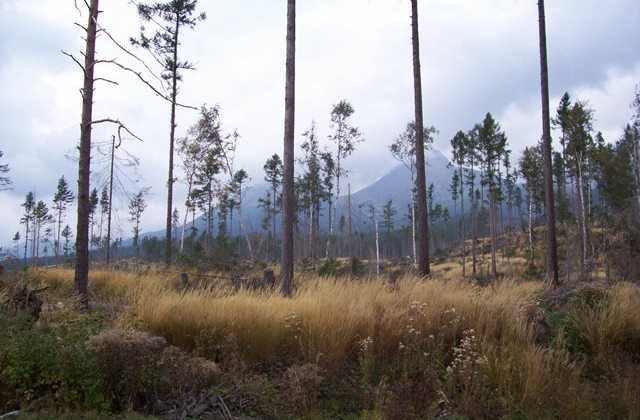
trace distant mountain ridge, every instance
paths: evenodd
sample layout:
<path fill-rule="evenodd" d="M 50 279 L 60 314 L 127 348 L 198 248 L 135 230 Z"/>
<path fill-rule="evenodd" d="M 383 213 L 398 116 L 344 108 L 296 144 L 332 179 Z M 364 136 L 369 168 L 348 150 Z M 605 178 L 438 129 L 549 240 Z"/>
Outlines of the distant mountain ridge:
<path fill-rule="evenodd" d="M 364 213 L 364 206 L 373 202 L 381 216 L 383 207 L 390 199 L 397 210 L 395 221 L 397 227 L 407 223 L 405 217 L 410 201 L 412 185 L 410 171 L 399 162 L 395 167 L 371 184 L 351 194 L 352 217 L 355 229 L 367 229 L 365 222 L 367 217 Z M 449 189 L 453 173 L 448 160 L 442 153 L 436 150 L 430 150 L 425 153 L 427 186 L 434 183 L 434 206 L 437 202 L 453 213 L 453 203 Z M 261 231 L 262 212 L 258 205 L 258 199 L 263 196 L 269 187 L 264 181 L 246 187 L 246 194 L 243 198 L 242 211 L 244 229 L 250 232 Z M 337 218 L 347 211 L 346 202 L 346 196 L 342 196 L 337 206 L 338 212 Z M 205 219 L 201 216 L 196 219 L 195 224 L 199 233 L 205 229 Z M 164 239 L 164 230 L 141 234 L 141 238 L 155 236 Z M 328 217 L 326 209 L 322 209 L 321 228 L 326 229 L 328 225 Z M 234 214 L 232 233 L 237 235 L 238 229 L 237 214 Z M 276 229 L 280 230 L 280 218 L 277 216 Z M 214 220 L 214 232 L 218 224 Z M 191 225 L 189 221 L 187 228 Z"/>

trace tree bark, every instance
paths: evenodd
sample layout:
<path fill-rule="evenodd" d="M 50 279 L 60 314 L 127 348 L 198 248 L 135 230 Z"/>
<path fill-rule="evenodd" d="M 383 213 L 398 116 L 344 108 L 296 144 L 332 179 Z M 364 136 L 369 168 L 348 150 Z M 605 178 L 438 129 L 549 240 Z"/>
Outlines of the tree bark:
<path fill-rule="evenodd" d="M 88 244 L 89 217 L 90 209 L 89 199 L 90 189 L 90 171 L 92 106 L 93 107 L 95 51 L 99 0 L 91 0 L 88 19 L 84 70 L 83 97 L 80 144 L 79 149 L 78 196 L 77 217 L 76 250 L 76 260 L 74 282 L 75 292 L 80 296 L 81 304 L 87 309 L 89 304 L 88 287 L 89 259 Z"/>
<path fill-rule="evenodd" d="M 493 280 L 496 281 L 497 279 L 496 254 L 497 244 L 497 230 L 495 202 L 495 197 L 493 181 L 492 177 L 490 174 L 489 191 L 489 215 L 491 242 L 491 275 Z"/>
<path fill-rule="evenodd" d="M 462 271 L 462 277 L 465 278 L 466 276 L 466 261 L 465 224 L 464 201 L 464 190 L 463 171 L 461 166 L 459 167 L 460 181 L 460 187 L 461 209 L 461 218 L 460 222 L 461 226 L 461 233 Z"/>
<path fill-rule="evenodd" d="M 293 227 L 295 206 L 294 199 L 294 134 L 295 100 L 295 60 L 296 0 L 288 0 L 287 5 L 286 63 L 285 104 L 284 139 L 283 165 L 284 163 L 283 177 L 282 237 L 281 275 L 282 287 L 282 295 L 291 297 L 293 286 L 293 278 L 294 272 L 293 267 L 294 257 Z"/>
<path fill-rule="evenodd" d="M 544 0 L 538 0 L 540 50 L 541 82 L 542 116 L 543 132 L 544 171 L 545 179 L 545 192 L 547 239 L 547 282 L 551 287 L 555 287 L 559 284 L 558 275 L 557 249 L 555 215 L 555 207 L 553 185 L 551 146 L 549 94 L 548 71 L 546 39 L 546 28 L 544 4 Z"/>
<path fill-rule="evenodd" d="M 418 15 L 418 7 L 417 0 L 412 0 L 412 35 L 413 57 L 414 96 L 415 110 L 416 138 L 416 152 L 417 180 L 416 185 L 417 189 L 418 219 L 418 235 L 419 241 L 418 250 L 418 272 L 422 275 L 427 277 L 430 273 L 429 250 L 428 236 L 429 238 L 426 192 L 425 159 L 424 152 L 424 132 L 421 79 L 419 40 Z"/>
<path fill-rule="evenodd" d="M 177 88 L 178 76 L 177 72 L 178 60 L 178 50 L 179 30 L 180 24 L 178 15 L 176 14 L 174 46 L 173 56 L 171 108 L 169 162 L 167 188 L 167 210 L 166 223 L 165 246 L 165 265 L 170 266 L 172 259 L 172 229 L 173 193 L 173 185 L 174 181 L 173 172 L 173 168 L 175 141 L 175 130 L 176 126 L 175 122 L 177 101 Z"/>

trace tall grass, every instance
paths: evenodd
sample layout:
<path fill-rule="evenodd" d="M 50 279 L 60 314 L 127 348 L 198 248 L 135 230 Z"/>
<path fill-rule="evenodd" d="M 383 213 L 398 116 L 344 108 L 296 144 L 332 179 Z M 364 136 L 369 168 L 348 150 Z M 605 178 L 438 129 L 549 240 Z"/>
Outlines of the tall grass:
<path fill-rule="evenodd" d="M 209 355 L 225 350 L 224 345 L 231 337 L 243 362 L 253 367 L 312 362 L 333 373 L 365 366 L 382 381 L 391 380 L 407 365 L 406 347 L 418 343 L 427 365 L 434 366 L 441 380 L 446 382 L 446 371 L 466 337 L 474 335 L 474 349 L 486 362 L 486 387 L 491 391 L 481 395 L 457 385 L 449 389 L 461 395 L 458 406 L 464 407 L 464 398 L 479 400 L 492 397 L 506 412 L 525 418 L 551 417 L 580 418 L 607 415 L 600 402 L 624 417 L 638 415 L 640 381 L 632 372 L 640 372 L 640 287 L 625 282 L 612 286 L 579 289 L 571 300 L 559 309 L 545 308 L 546 294 L 541 282 L 504 280 L 483 288 L 448 275 L 426 281 L 411 275 L 403 276 L 393 285 L 374 279 L 355 280 L 298 275 L 296 279 L 298 287 L 292 298 L 284 298 L 276 291 L 233 290 L 229 285 L 206 285 L 184 289 L 177 286 L 177 275 L 155 272 L 134 274 L 112 271 L 97 271 L 90 274 L 90 286 L 95 298 L 117 300 L 125 306 L 122 323 L 165 337 L 170 344 Z M 72 272 L 63 270 L 49 270 L 39 276 L 39 282 L 63 289 L 72 286 Z M 592 370 L 608 378 L 606 403 L 596 395 L 590 374 Z M 551 321 L 550 331 L 540 333 L 537 322 L 541 317 Z M 621 362 L 631 368 L 621 372 Z M 368 352 L 364 364 L 363 347 Z M 435 340 L 437 345 L 429 345 L 429 339 Z"/>

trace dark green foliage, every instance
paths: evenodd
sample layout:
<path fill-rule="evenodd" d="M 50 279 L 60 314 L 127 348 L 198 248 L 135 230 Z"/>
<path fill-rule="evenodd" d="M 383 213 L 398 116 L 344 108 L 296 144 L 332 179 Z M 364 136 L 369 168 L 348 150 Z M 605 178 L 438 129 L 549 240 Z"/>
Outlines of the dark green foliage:
<path fill-rule="evenodd" d="M 0 365 L 0 389 L 4 390 L 0 395 L 2 405 L 7 408 L 25 404 L 46 407 L 72 408 L 103 411 L 108 408 L 102 393 L 101 381 L 96 369 L 96 361 L 85 345 L 86 341 L 96 328 L 91 319 L 63 311 L 45 326 L 35 326 L 22 315 L 12 320 L 2 319 L 2 334 L 0 334 L 0 359 L 4 361 Z"/>
<path fill-rule="evenodd" d="M 317 272 L 321 276 L 334 276 L 337 272 L 341 266 L 340 261 L 334 258 L 326 259 Z"/>
<path fill-rule="evenodd" d="M 10 169 L 8 164 L 0 164 L 0 191 L 2 191 L 10 188 L 11 184 L 11 181 L 9 177 L 5 176 L 9 171 L 9 169 Z M 4 157 L 3 156 L 3 152 L 1 150 L 0 152 L 0 158 Z"/>

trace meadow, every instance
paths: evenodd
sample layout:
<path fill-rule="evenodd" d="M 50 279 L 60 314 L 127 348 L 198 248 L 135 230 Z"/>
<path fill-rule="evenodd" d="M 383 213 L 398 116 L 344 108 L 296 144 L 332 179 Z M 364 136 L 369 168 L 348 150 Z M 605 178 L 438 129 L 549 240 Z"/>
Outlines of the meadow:
<path fill-rule="evenodd" d="M 39 321 L 8 329 L 0 339 L 0 353 L 3 357 L 0 399 L 6 409 L 49 410 L 164 415 L 158 403 L 170 397 L 175 415 L 206 392 L 215 392 L 231 415 L 264 418 L 640 418 L 640 287 L 630 283 L 605 284 L 599 281 L 571 284 L 550 292 L 540 281 L 508 279 L 482 286 L 454 274 L 458 268 L 445 263 L 436 268 L 434 277 L 426 281 L 409 272 L 395 276 L 393 283 L 379 278 L 323 277 L 310 272 L 296 274 L 297 288 L 292 298 L 283 298 L 277 290 L 235 288 L 228 280 L 191 275 L 189 284 L 182 283 L 179 274 L 151 268 L 127 271 L 95 270 L 90 273 L 91 309 L 87 314 L 75 310 L 72 294 L 73 271 L 66 268 L 28 272 L 32 288 L 40 290 L 45 302 Z M 88 372 L 97 372 L 97 378 L 79 378 L 96 386 L 92 398 L 73 389 L 74 379 L 66 378 L 65 367 L 80 354 Z M 56 360 L 56 341 L 39 354 L 20 354 L 26 344 L 48 334 L 57 335 L 56 340 L 71 348 L 68 360 Z M 60 367 L 44 387 L 37 383 L 48 363 Z M 7 325 L 19 314 L 15 311 L 2 317 Z M 214 414 L 225 419 L 223 410 L 217 410 Z"/>

